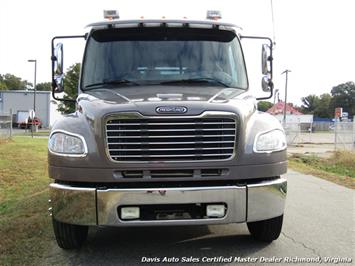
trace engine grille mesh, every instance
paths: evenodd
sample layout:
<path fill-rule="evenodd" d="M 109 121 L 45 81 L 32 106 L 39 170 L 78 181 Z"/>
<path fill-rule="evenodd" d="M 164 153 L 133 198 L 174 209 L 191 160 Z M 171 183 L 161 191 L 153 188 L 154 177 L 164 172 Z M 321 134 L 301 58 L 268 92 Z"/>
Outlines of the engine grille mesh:
<path fill-rule="evenodd" d="M 106 127 L 107 149 L 112 160 L 129 162 L 130 161 L 192 161 L 215 160 L 223 160 L 232 158 L 236 144 L 237 124 L 234 118 L 217 117 L 195 118 L 170 118 L 166 117 L 162 118 L 119 118 L 115 117 L 107 120 Z"/>

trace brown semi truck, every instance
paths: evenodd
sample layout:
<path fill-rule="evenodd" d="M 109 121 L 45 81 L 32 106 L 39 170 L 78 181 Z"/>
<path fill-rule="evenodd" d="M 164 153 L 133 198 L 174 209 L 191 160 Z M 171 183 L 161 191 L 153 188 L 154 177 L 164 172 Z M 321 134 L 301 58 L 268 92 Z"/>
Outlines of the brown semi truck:
<path fill-rule="evenodd" d="M 60 247 L 66 249 L 79 248 L 86 238 L 89 226 L 149 226 L 247 223 L 250 233 L 257 239 L 270 242 L 278 238 L 282 225 L 287 186 L 287 181 L 281 175 L 286 173 L 287 167 L 285 134 L 281 125 L 272 115 L 257 111 L 256 99 L 250 94 L 247 73 L 241 43 L 246 38 L 265 40 L 268 44 L 262 45 L 262 89 L 270 95 L 261 99 L 272 97 L 272 42 L 269 38 L 240 35 L 238 26 L 213 19 L 214 20 L 160 19 L 121 20 L 116 17 L 110 20 L 89 24 L 87 34 L 80 36 L 59 36 L 52 39 L 53 97 L 59 99 L 57 93 L 65 92 L 63 85 L 63 46 L 59 41 L 66 38 L 83 38 L 86 42 L 81 71 L 75 112 L 65 116 L 54 124 L 49 139 L 48 152 L 49 174 L 52 181 L 50 185 L 50 208 L 55 236 Z"/>

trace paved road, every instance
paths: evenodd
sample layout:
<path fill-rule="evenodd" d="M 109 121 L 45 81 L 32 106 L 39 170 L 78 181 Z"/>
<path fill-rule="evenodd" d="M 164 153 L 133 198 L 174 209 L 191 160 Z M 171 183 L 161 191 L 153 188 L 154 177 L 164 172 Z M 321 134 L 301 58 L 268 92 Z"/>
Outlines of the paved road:
<path fill-rule="evenodd" d="M 241 224 L 214 226 L 178 227 L 150 228 L 109 228 L 90 231 L 88 242 L 80 251 L 63 251 L 56 247 L 54 242 L 52 251 L 48 256 L 45 264 L 58 265 L 135 265 L 140 263 L 143 257 L 155 258 L 172 257 L 179 258 L 192 256 L 200 260 L 204 257 L 212 258 L 222 256 L 226 258 L 233 257 L 247 258 L 276 257 L 306 258 L 327 257 L 343 258 L 347 257 L 354 258 L 354 191 L 312 176 L 305 175 L 292 171 L 287 174 L 288 182 L 288 196 L 283 231 L 279 239 L 268 245 L 256 242 L 249 236 L 246 226 Z M 251 262 L 242 265 L 256 265 Z M 217 265 L 214 263 L 207 263 L 203 265 Z M 265 263 L 262 265 L 276 265 L 269 263 Z M 233 264 L 223 263 L 229 265 Z"/>

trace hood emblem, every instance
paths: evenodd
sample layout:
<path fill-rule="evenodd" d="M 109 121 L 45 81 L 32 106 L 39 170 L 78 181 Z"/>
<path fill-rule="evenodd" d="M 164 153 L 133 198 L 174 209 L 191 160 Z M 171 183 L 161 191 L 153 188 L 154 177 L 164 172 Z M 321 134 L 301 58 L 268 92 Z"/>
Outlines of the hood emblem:
<path fill-rule="evenodd" d="M 177 113 L 179 114 L 186 113 L 188 109 L 186 107 L 180 106 L 160 106 L 155 109 L 157 113 L 164 113 L 173 114 Z"/>

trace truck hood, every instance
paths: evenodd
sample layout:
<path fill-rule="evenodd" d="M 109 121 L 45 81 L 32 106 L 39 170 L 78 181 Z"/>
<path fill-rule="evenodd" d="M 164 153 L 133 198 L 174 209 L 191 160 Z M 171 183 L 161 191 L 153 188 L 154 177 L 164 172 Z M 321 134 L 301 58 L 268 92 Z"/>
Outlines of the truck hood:
<path fill-rule="evenodd" d="M 165 86 L 155 85 L 153 86 L 136 86 L 112 89 L 106 88 L 89 91 L 81 96 L 89 95 L 101 100 L 108 102 L 114 102 L 118 104 L 133 102 L 135 103 L 144 102 L 178 101 L 208 101 L 216 97 L 218 101 L 226 101 L 246 91 L 233 88 L 210 87 L 192 86 Z"/>
<path fill-rule="evenodd" d="M 58 167 L 71 167 L 97 168 L 97 173 L 101 173 L 102 169 L 111 168 L 109 180 L 116 179 L 112 175 L 112 169 L 118 169 L 122 166 L 132 169 L 140 169 L 152 167 L 177 169 L 177 164 L 172 162 L 145 164 L 132 165 L 118 164 L 109 160 L 107 156 L 106 143 L 106 122 L 112 114 L 123 113 L 139 113 L 147 117 L 160 117 L 166 115 L 168 120 L 170 116 L 192 116 L 196 117 L 208 111 L 222 117 L 229 113 L 236 114 L 238 126 L 238 155 L 235 160 L 215 162 L 214 164 L 223 168 L 232 165 L 267 164 L 278 162 L 285 160 L 285 151 L 272 154 L 256 154 L 253 150 L 253 145 L 257 134 L 275 129 L 283 130 L 277 119 L 268 114 L 256 111 L 256 100 L 246 92 L 240 90 L 211 87 L 200 88 L 192 87 L 174 87 L 170 86 L 160 87 L 150 87 L 131 88 L 116 90 L 102 89 L 80 94 L 78 98 L 77 112 L 64 116 L 53 125 L 53 132 L 61 130 L 82 136 L 86 141 L 89 152 L 88 156 L 82 158 L 58 156 L 49 153 L 49 164 Z M 157 113 L 157 107 L 184 107 L 188 110 L 184 113 L 172 114 L 165 114 Z M 178 166 L 195 168 L 196 164 L 192 162 Z M 210 167 L 210 161 L 197 164 L 202 167 Z M 156 96 L 161 93 L 166 95 Z M 175 92 L 182 94 L 177 96 Z M 137 117 L 129 115 L 125 117 Z"/>
<path fill-rule="evenodd" d="M 110 89 L 106 88 L 92 90 L 81 94 L 77 99 L 79 110 L 91 116 L 103 115 L 102 112 L 106 113 L 118 112 L 123 111 L 128 112 L 132 111 L 139 112 L 144 115 L 157 115 L 156 108 L 162 106 L 187 107 L 187 112 L 183 115 L 198 115 L 207 110 L 226 111 L 233 111 L 227 106 L 241 108 L 245 110 L 241 113 L 249 113 L 255 111 L 255 99 L 247 94 L 245 90 L 230 88 L 224 88 L 213 86 L 209 87 L 193 86 L 159 86 L 134 86 L 123 88 Z"/>

